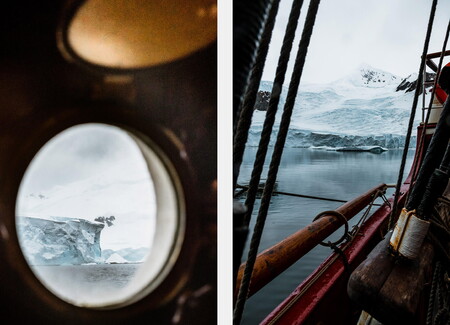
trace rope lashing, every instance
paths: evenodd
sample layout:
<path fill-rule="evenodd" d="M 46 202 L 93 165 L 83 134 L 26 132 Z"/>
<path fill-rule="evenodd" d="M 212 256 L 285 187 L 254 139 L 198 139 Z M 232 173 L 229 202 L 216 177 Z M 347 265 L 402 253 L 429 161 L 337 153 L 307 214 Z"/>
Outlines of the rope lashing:
<path fill-rule="evenodd" d="M 253 67 L 249 78 L 249 82 L 242 102 L 238 109 L 237 116 L 239 117 L 236 129 L 234 133 L 233 152 L 233 162 L 235 169 L 233 183 L 233 189 L 235 189 L 239 173 L 240 166 L 242 162 L 249 131 L 251 124 L 256 99 L 270 43 L 280 0 L 273 0 L 269 12 L 263 31 Z"/>
<path fill-rule="evenodd" d="M 297 27 L 303 0 L 295 0 L 292 5 L 278 61 L 273 87 L 269 101 L 259 143 L 249 184 L 249 189 L 245 203 L 248 210 L 245 217 L 245 223 L 249 226 L 256 197 L 270 141 L 281 94 L 282 85 L 284 82 L 290 56 Z"/>
<path fill-rule="evenodd" d="M 449 176 L 447 173 L 450 162 L 450 144 L 448 144 L 440 165 L 438 169 L 434 170 L 422 194 L 421 200 L 417 207 L 417 210 L 408 210 L 408 205 L 403 209 L 394 229 L 393 235 L 390 240 L 390 248 L 394 254 L 411 259 L 415 259 L 418 255 L 424 239 L 427 234 L 430 224 L 429 220 L 438 197 L 442 195 L 448 183 Z M 410 201 L 409 206 L 411 206 Z"/>
<path fill-rule="evenodd" d="M 415 216 L 415 210 L 409 211 L 403 208 L 400 216 L 394 228 L 394 231 L 390 240 L 390 250 L 394 255 L 410 259 L 415 259 L 418 255 L 424 239 L 427 234 L 429 228 L 430 222 L 421 219 Z"/>
<path fill-rule="evenodd" d="M 391 213 L 390 215 L 388 229 L 391 229 L 393 225 L 393 221 L 395 217 L 399 198 L 400 194 L 400 190 L 403 179 L 404 170 L 405 168 L 407 155 L 412 132 L 413 125 L 419 96 L 420 87 L 416 87 L 414 98 L 411 110 L 410 115 L 403 153 L 397 181 L 396 190 L 394 197 L 394 201 Z M 421 62 L 418 74 L 417 85 L 422 84 L 423 77 L 422 72 L 425 65 L 426 55 L 428 52 L 428 48 L 437 4 L 437 0 L 433 0 L 428 23 L 426 36 L 423 49 Z"/>
<path fill-rule="evenodd" d="M 240 324 L 254 266 L 258 249 L 265 223 L 272 193 L 274 186 L 285 143 L 295 101 L 306 57 L 307 52 L 320 2 L 320 0 L 311 0 L 306 17 L 297 55 L 286 101 L 275 146 L 270 165 L 266 184 L 261 201 L 261 205 L 251 241 L 248 257 L 234 312 L 234 325 Z M 257 185 L 260 184 L 258 179 Z M 282 83 L 280 86 L 280 93 Z"/>

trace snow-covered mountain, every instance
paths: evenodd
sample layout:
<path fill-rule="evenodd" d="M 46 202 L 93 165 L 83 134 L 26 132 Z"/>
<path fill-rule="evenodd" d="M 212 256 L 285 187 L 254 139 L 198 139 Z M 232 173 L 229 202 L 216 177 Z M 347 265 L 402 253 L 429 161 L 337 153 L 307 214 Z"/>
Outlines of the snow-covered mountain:
<path fill-rule="evenodd" d="M 406 133 L 413 97 L 413 92 L 396 91 L 403 79 L 388 72 L 377 69 L 364 64 L 345 77 L 327 84 L 300 84 L 286 145 L 292 147 L 328 146 L 332 147 L 362 145 L 377 145 L 390 148 L 401 147 Z M 260 108 L 255 111 L 248 141 L 248 145 L 257 147 L 265 115 Z M 272 82 L 262 81 L 260 85 L 260 92 L 264 97 L 260 96 L 259 101 L 264 101 L 268 104 L 267 94 L 272 88 Z M 287 94 L 287 88 L 283 86 L 276 123 L 277 130 Z M 415 125 L 419 123 L 421 113 L 416 113 Z M 273 145 L 275 138 L 273 134 L 271 142 Z M 264 103 L 259 103 L 259 107 L 264 107 Z M 412 140 L 411 145 L 416 143 Z"/>
<path fill-rule="evenodd" d="M 391 86 L 397 86 L 400 82 L 401 78 L 388 72 L 378 69 L 374 68 L 369 65 L 364 63 L 362 64 L 355 70 L 345 77 L 333 82 L 334 85 L 338 84 L 341 86 L 352 87 L 379 88 L 383 88 Z"/>

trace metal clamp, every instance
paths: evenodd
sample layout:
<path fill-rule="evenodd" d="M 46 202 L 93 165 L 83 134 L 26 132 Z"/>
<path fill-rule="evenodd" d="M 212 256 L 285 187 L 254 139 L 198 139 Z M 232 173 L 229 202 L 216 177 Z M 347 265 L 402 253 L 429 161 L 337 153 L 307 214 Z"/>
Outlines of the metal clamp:
<path fill-rule="evenodd" d="M 333 242 L 328 241 L 328 243 L 321 242 L 320 245 L 328 247 L 332 247 L 337 245 L 339 244 L 348 237 L 349 226 L 346 217 L 341 213 L 337 211 L 333 210 L 328 210 L 330 211 L 325 211 L 318 214 L 313 220 L 313 222 L 326 215 L 332 215 L 342 219 L 345 229 L 344 234 L 337 241 Z"/>

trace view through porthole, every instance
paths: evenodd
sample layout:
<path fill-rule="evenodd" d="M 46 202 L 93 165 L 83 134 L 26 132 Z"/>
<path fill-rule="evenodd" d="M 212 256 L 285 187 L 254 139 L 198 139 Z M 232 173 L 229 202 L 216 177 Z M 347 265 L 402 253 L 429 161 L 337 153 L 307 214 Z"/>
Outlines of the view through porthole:
<path fill-rule="evenodd" d="M 29 265 L 40 281 L 51 291 L 62 299 L 79 306 L 95 307 L 114 306 L 126 303 L 135 296 L 147 292 L 154 287 L 167 270 L 168 261 L 174 253 L 182 224 L 179 218 L 179 210 L 175 188 L 164 165 L 155 153 L 135 137 L 119 128 L 102 124 L 85 124 L 70 128 L 51 139 L 37 154 L 26 171 L 19 190 L 16 206 L 16 222 L 20 246 Z"/>

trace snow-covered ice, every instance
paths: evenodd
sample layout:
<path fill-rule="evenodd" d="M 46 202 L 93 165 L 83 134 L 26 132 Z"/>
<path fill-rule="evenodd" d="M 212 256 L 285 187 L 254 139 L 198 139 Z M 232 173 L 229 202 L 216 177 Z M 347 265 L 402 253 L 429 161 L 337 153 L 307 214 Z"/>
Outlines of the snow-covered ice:
<path fill-rule="evenodd" d="M 403 79 L 397 76 L 364 64 L 344 78 L 325 84 L 300 84 L 292 117 L 286 145 L 290 147 L 349 146 L 376 145 L 389 148 L 395 148 L 403 146 L 413 99 L 413 92 L 395 91 Z M 265 111 L 255 110 L 248 142 L 249 146 L 257 146 L 265 117 Z M 287 88 L 283 86 L 275 124 L 277 131 L 287 94 Z M 272 82 L 262 81 L 260 85 L 260 91 L 272 91 Z M 420 122 L 421 115 L 419 111 L 415 117 L 415 126 Z M 275 132 L 271 139 L 271 145 L 275 143 Z M 408 76 L 410 82 L 415 76 Z"/>
<path fill-rule="evenodd" d="M 127 263 L 128 261 L 126 260 L 121 256 L 117 253 L 113 253 L 105 262 L 105 263 L 110 264 L 118 264 Z"/>
<path fill-rule="evenodd" d="M 102 263 L 100 243 L 100 234 L 104 227 L 101 223 L 72 218 L 51 218 L 54 220 L 28 217 L 18 217 L 17 220 L 19 238 L 27 260 L 30 265 L 75 265 L 89 263 Z"/>

